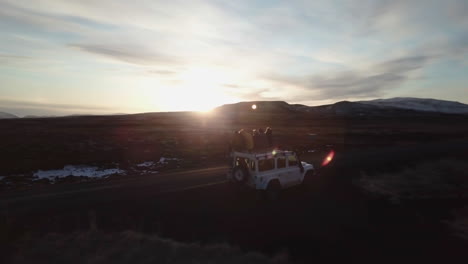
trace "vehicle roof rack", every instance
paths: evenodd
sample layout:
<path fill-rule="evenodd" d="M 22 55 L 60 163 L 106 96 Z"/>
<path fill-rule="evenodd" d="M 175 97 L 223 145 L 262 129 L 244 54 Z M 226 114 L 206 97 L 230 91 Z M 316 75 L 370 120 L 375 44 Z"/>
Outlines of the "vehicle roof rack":
<path fill-rule="evenodd" d="M 285 156 L 290 156 L 295 154 L 295 152 L 293 151 L 287 150 L 283 150 L 273 149 L 275 150 L 263 151 L 259 151 L 251 153 L 235 151 L 230 154 L 233 156 L 242 157 L 252 159 L 258 159 L 256 160 Z"/>

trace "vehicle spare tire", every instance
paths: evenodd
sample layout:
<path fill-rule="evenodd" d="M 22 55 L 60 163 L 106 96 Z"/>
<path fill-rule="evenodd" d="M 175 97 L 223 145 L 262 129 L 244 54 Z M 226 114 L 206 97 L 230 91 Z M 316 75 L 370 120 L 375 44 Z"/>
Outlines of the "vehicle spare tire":
<path fill-rule="evenodd" d="M 238 166 L 236 167 L 235 167 L 232 174 L 232 178 L 235 183 L 242 183 L 246 182 L 248 175 L 247 171 L 245 168 Z"/>

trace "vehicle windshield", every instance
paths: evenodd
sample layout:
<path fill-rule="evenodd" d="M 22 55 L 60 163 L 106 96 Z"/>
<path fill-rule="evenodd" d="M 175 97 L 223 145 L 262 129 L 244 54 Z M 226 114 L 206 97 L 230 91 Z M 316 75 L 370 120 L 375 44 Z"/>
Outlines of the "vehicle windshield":
<path fill-rule="evenodd" d="M 288 165 L 290 166 L 294 166 L 298 165 L 298 161 L 296 156 L 288 156 Z"/>

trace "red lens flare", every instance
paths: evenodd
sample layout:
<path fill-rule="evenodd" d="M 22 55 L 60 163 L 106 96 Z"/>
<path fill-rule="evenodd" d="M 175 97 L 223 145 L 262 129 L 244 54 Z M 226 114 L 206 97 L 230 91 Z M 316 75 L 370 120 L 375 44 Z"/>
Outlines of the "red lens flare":
<path fill-rule="evenodd" d="M 322 163 L 322 166 L 325 166 L 329 164 L 333 159 L 335 154 L 334 150 L 331 150 L 328 154 L 324 159 Z"/>

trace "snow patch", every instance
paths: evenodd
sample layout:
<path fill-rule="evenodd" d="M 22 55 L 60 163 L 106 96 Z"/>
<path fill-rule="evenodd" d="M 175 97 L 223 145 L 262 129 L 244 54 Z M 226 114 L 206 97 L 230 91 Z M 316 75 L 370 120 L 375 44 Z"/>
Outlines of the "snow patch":
<path fill-rule="evenodd" d="M 156 165 L 155 162 L 151 161 L 146 161 L 142 163 L 135 165 L 138 167 L 152 167 Z"/>
<path fill-rule="evenodd" d="M 126 171 L 115 168 L 109 169 L 100 169 L 97 167 L 82 165 L 78 166 L 70 165 L 66 165 L 63 169 L 57 170 L 40 170 L 34 173 L 33 176 L 38 179 L 48 179 L 53 181 L 57 178 L 61 178 L 69 176 L 83 177 L 96 178 L 105 178 L 113 174 L 124 174 Z"/>
<path fill-rule="evenodd" d="M 441 100 L 431 99 L 426 99 L 406 97 L 395 97 L 397 98 L 383 99 L 379 99 L 367 101 L 358 101 L 358 103 L 377 106 L 382 106 L 398 108 L 403 109 L 409 109 L 419 111 L 433 112 L 446 113 L 457 113 L 461 114 L 468 113 L 468 105 L 457 102 Z"/>
<path fill-rule="evenodd" d="M 144 170 L 139 172 L 143 175 L 144 174 L 155 174 L 159 173 L 159 171 L 149 170 Z"/>
<path fill-rule="evenodd" d="M 175 158 L 169 158 L 161 157 L 158 163 L 159 164 L 166 164 L 170 162 L 168 161 L 179 161 L 179 159 Z"/>

